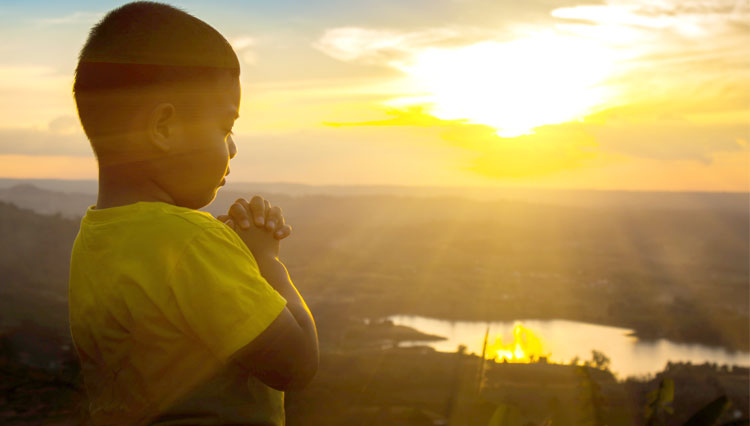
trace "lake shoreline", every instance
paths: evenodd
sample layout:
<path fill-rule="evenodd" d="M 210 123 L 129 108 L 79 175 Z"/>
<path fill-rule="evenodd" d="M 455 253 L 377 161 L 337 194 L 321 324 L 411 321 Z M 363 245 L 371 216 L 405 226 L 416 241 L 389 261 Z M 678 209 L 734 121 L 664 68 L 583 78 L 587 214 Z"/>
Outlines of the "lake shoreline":
<path fill-rule="evenodd" d="M 630 329 L 605 325 L 558 319 L 547 320 L 527 319 L 504 321 L 457 321 L 403 314 L 379 319 L 376 323 L 386 323 L 397 326 L 408 327 L 422 333 L 447 336 L 445 340 L 423 344 L 417 341 L 405 341 L 401 346 L 428 346 L 434 350 L 442 352 L 454 352 L 463 346 L 463 350 L 476 354 L 485 352 L 482 343 L 489 329 L 488 354 L 498 352 L 493 356 L 487 356 L 500 362 L 506 356 L 510 362 L 531 362 L 535 359 L 543 359 L 556 364 L 579 363 L 596 353 L 603 354 L 609 364 L 611 360 L 613 370 L 626 376 L 635 376 L 655 373 L 671 362 L 682 362 L 700 364 L 705 362 L 729 366 L 750 367 L 750 353 L 741 351 L 731 352 L 723 348 L 699 344 L 676 342 L 664 339 L 654 342 L 633 338 Z M 514 355 L 519 349 L 520 355 Z"/>
<path fill-rule="evenodd" d="M 656 328 L 640 328 L 625 321 L 608 320 L 601 318 L 589 317 L 585 315 L 569 315 L 565 316 L 551 315 L 535 315 L 523 318 L 524 321 L 535 320 L 542 321 L 561 320 L 579 322 L 626 329 L 631 330 L 631 335 L 639 340 L 644 342 L 655 343 L 661 340 L 666 340 L 676 343 L 701 345 L 720 348 L 732 353 L 750 352 L 750 339 L 747 340 L 745 345 L 732 344 L 719 338 L 706 338 L 711 335 L 707 333 L 701 333 L 699 337 L 692 338 L 688 336 L 672 333 L 664 333 Z M 428 314 L 419 310 L 402 310 L 398 312 L 392 312 L 360 318 L 367 320 L 381 320 L 391 316 L 418 316 L 454 322 L 460 321 L 481 322 L 510 322 L 520 320 L 517 316 L 504 315 L 500 314 L 492 317 L 486 317 L 468 313 L 443 315 Z"/>
<path fill-rule="evenodd" d="M 441 316 L 429 315 L 415 311 L 404 311 L 359 318 L 366 321 L 377 321 L 386 319 L 393 316 L 417 316 L 452 322 L 464 321 L 469 322 L 502 322 L 525 321 L 553 321 L 557 320 L 578 322 L 630 330 L 629 335 L 644 343 L 656 343 L 663 339 L 675 343 L 690 345 L 700 345 L 724 349 L 731 354 L 745 353 L 750 352 L 750 341 L 743 347 L 726 343 L 719 340 L 703 339 L 691 339 L 659 332 L 658 330 L 646 330 L 637 328 L 618 321 L 607 321 L 575 315 L 563 317 L 557 316 L 538 316 L 522 318 L 500 315 L 490 318 L 473 315 L 457 315 Z"/>

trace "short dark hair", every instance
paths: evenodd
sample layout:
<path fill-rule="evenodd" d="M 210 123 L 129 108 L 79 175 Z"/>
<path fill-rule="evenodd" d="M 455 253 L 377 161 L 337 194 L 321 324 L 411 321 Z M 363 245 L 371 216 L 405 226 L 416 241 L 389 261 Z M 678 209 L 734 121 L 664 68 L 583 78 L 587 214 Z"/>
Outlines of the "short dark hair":
<path fill-rule="evenodd" d="M 127 131 L 132 117 L 132 102 L 139 102 L 132 92 L 138 89 L 166 87 L 183 84 L 202 84 L 219 81 L 224 77 L 239 78 L 239 62 L 235 53 L 225 38 L 215 29 L 201 20 L 170 5 L 147 1 L 129 3 L 111 11 L 91 29 L 89 36 L 80 53 L 74 80 L 73 91 L 81 124 L 92 143 L 97 136 L 108 135 Z M 131 93 L 130 102 L 126 101 L 127 93 Z"/>

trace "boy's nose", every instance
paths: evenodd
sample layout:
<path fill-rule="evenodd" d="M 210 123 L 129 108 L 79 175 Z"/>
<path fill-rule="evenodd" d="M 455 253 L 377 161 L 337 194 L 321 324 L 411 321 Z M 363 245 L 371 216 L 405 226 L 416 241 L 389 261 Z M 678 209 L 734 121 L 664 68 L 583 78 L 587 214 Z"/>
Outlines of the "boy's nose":
<path fill-rule="evenodd" d="M 229 146 L 229 157 L 230 159 L 235 157 L 237 153 L 237 148 L 231 136 L 228 138 Z"/>

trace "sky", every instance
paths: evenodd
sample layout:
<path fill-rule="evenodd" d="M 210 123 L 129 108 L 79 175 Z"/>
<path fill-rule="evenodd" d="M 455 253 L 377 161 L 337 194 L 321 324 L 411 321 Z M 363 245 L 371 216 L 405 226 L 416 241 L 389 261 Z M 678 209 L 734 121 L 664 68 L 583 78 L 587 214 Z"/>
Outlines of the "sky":
<path fill-rule="evenodd" d="M 343 185 L 475 186 L 658 191 L 750 191 L 750 1 L 641 0 L 516 0 L 248 1 L 218 0 L 170 2 L 215 27 L 231 42 L 241 61 L 242 102 L 234 133 L 239 155 L 231 162 L 230 182 L 285 182 Z M 0 0 L 0 178 L 97 179 L 97 164 L 79 123 L 71 91 L 77 56 L 90 28 L 108 11 L 126 2 L 101 1 Z"/>

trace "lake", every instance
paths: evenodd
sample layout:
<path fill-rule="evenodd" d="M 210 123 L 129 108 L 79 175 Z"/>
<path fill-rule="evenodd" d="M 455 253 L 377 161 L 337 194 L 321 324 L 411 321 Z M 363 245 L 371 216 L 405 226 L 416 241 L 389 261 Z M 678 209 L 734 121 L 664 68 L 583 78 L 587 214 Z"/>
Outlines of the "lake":
<path fill-rule="evenodd" d="M 527 320 L 507 322 L 452 321 L 409 315 L 396 315 L 388 317 L 394 324 L 407 326 L 428 334 L 443 336 L 446 340 L 430 342 L 403 342 L 402 345 L 427 345 L 442 352 L 455 352 L 460 344 L 466 345 L 469 353 L 481 354 L 484 337 L 488 324 L 490 328 L 489 343 L 499 343 L 498 336 L 507 347 L 509 358 L 513 356 L 514 342 L 520 342 L 520 347 L 530 348 L 541 343 L 540 354 L 547 355 L 550 362 L 568 363 L 576 356 L 582 361 L 591 359 L 592 350 L 600 351 L 611 359 L 610 369 L 620 378 L 652 374 L 663 370 L 668 361 L 701 364 L 706 362 L 750 367 L 750 352 L 732 352 L 725 349 L 697 344 L 677 343 L 663 339 L 651 341 L 642 341 L 631 335 L 632 330 L 628 329 L 566 320 Z"/>

